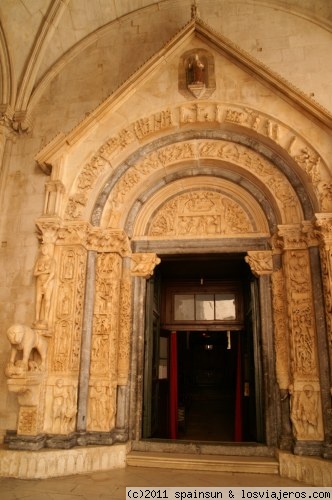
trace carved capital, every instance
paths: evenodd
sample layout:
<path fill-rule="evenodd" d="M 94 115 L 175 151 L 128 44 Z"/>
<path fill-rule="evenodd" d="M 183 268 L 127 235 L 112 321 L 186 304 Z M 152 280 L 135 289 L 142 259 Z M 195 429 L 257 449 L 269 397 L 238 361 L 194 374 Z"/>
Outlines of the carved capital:
<path fill-rule="evenodd" d="M 147 279 L 153 275 L 154 269 L 161 261 L 156 254 L 152 253 L 137 253 L 132 255 L 132 266 L 131 271 L 132 275 L 137 276 L 143 277 Z"/>
<path fill-rule="evenodd" d="M 29 133 L 31 132 L 32 128 L 32 118 L 30 114 L 27 110 L 17 111 L 14 114 L 12 122 L 12 126 L 14 130 L 15 131 L 20 134 Z"/>
<path fill-rule="evenodd" d="M 311 247 L 317 246 L 319 245 L 319 241 L 318 237 L 317 232 L 315 228 L 314 222 L 310 221 L 303 221 L 301 225 L 302 229 L 303 236 L 305 237 L 306 244 L 308 248 Z"/>
<path fill-rule="evenodd" d="M 122 256 L 128 256 L 130 253 L 130 246 L 128 238 L 125 232 L 121 230 L 103 229 L 92 227 L 94 228 L 90 228 L 87 238 L 87 242 L 89 250 L 94 250 L 100 252 L 109 252 L 116 253 Z"/>
<path fill-rule="evenodd" d="M 306 239 L 302 231 L 302 226 L 299 224 L 294 224 L 290 225 L 278 225 L 278 235 L 282 241 L 284 250 L 294 250 L 303 249 L 307 248 Z"/>
<path fill-rule="evenodd" d="M 320 214 L 315 214 L 315 225 L 317 229 L 316 235 L 323 244 L 327 247 L 332 245 L 332 214 L 318 213 Z"/>
<path fill-rule="evenodd" d="M 74 222 L 66 222 L 59 228 L 58 233 L 57 244 L 74 246 L 81 245 L 86 246 L 87 238 L 87 234 L 90 226 L 89 223 L 83 222 L 78 222 L 72 221 Z"/>
<path fill-rule="evenodd" d="M 39 218 L 36 222 L 37 227 L 40 233 L 39 238 L 42 243 L 48 243 L 53 244 L 57 241 L 58 231 L 60 227 L 60 221 L 58 218 L 54 218 L 42 217 L 44 218 Z"/>
<path fill-rule="evenodd" d="M 245 257 L 245 261 L 247 262 L 250 267 L 253 274 L 257 277 L 264 275 L 271 275 L 273 271 L 273 266 L 272 251 L 248 251 L 248 255 Z"/>

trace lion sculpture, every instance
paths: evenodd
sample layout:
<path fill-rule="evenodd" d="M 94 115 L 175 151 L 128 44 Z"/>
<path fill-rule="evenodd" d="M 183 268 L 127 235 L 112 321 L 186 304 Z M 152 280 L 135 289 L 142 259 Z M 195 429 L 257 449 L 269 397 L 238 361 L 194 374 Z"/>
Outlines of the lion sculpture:
<path fill-rule="evenodd" d="M 6 372 L 7 376 L 16 376 L 24 372 L 29 370 L 30 366 L 35 366 L 36 364 L 30 357 L 33 349 L 36 349 L 40 355 L 41 361 L 40 365 L 38 366 L 38 370 L 42 371 L 45 367 L 47 350 L 47 339 L 28 326 L 20 324 L 13 324 L 7 331 L 7 336 L 11 346 L 11 351 L 9 363 L 7 365 Z M 17 359 L 18 352 L 22 352 L 22 359 Z"/>

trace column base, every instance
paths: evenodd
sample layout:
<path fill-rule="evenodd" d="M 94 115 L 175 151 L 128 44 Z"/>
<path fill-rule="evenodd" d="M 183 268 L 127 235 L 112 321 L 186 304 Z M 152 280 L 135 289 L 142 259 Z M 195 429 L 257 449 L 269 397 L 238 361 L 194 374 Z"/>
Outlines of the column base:
<path fill-rule="evenodd" d="M 316 457 L 322 456 L 322 452 L 323 442 L 319 441 L 295 441 L 293 444 L 293 448 L 292 450 L 294 454 L 294 455 L 305 456 L 318 456 Z"/>
<path fill-rule="evenodd" d="M 74 447 L 81 446 L 95 445 L 108 446 L 118 443 L 126 443 L 128 440 L 128 432 L 122 429 L 114 429 L 109 432 L 74 432 L 67 435 L 50 435 L 42 434 L 35 436 L 17 435 L 16 431 L 7 431 L 3 442 L 12 450 L 25 450 L 36 451 L 43 448 L 62 449 L 70 449 Z"/>

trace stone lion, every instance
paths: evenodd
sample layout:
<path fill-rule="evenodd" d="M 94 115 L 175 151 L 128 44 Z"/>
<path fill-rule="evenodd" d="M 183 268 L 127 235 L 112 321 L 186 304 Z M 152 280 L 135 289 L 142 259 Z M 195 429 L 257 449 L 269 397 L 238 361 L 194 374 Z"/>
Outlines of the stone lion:
<path fill-rule="evenodd" d="M 6 371 L 8 376 L 20 374 L 17 372 L 27 371 L 29 367 L 30 356 L 33 349 L 36 349 L 40 355 L 41 359 L 40 370 L 45 369 L 47 348 L 47 339 L 28 326 L 20 324 L 13 324 L 7 331 L 7 336 L 11 346 L 11 350 L 10 359 Z M 17 354 L 22 351 L 22 359 L 17 359 Z"/>

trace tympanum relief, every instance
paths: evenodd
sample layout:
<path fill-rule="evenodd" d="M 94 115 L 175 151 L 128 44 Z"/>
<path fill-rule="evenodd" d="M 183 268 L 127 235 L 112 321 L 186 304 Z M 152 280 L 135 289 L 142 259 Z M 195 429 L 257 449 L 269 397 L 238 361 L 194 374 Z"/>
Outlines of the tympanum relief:
<path fill-rule="evenodd" d="M 231 199 L 216 192 L 203 190 L 199 191 L 193 191 L 180 195 L 167 202 L 152 219 L 149 231 L 149 236 L 160 237 L 189 237 L 216 236 L 234 234 L 244 234 L 254 232 L 253 225 L 244 209 L 237 203 Z"/>

